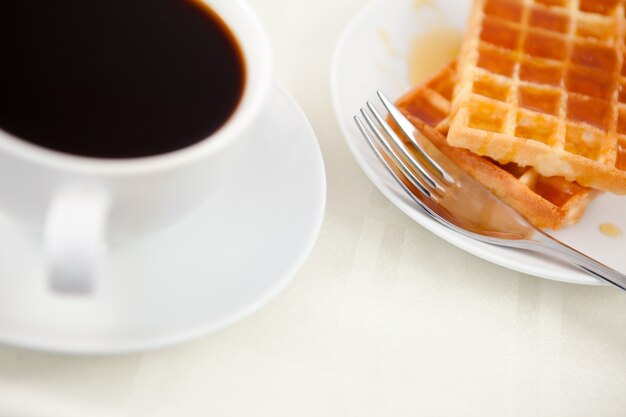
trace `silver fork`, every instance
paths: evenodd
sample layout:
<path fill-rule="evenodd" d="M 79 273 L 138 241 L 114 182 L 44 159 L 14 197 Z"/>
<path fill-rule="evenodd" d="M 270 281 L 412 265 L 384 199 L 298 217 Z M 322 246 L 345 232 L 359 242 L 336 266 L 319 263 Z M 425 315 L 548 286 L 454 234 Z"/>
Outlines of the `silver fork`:
<path fill-rule="evenodd" d="M 392 176 L 404 190 L 430 217 L 450 229 L 462 235 L 488 244 L 531 251 L 556 258 L 580 269 L 595 277 L 626 291 L 626 275 L 615 270 L 570 247 L 536 228 L 514 210 L 469 176 L 444 155 L 379 91 L 378 95 L 387 111 L 407 141 L 401 139 L 369 100 L 366 105 L 354 119 L 360 131 L 375 154 Z"/>

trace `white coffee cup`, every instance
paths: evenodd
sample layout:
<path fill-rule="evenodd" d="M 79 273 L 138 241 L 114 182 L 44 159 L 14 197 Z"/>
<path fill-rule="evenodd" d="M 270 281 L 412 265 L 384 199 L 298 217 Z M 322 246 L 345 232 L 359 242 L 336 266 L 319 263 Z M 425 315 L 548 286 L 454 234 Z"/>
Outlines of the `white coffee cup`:
<path fill-rule="evenodd" d="M 34 145 L 0 130 L 0 209 L 16 221 L 41 233 L 48 263 L 49 283 L 53 289 L 64 292 L 88 293 L 93 291 L 100 274 L 100 266 L 107 244 L 135 238 L 162 228 L 183 217 L 199 205 L 237 169 L 237 157 L 247 141 L 255 139 L 250 125 L 258 116 L 266 101 L 271 84 L 272 70 L 270 43 L 262 26 L 247 4 L 239 0 L 198 0 L 208 5 L 224 20 L 236 38 L 245 61 L 245 87 L 240 103 L 228 121 L 208 138 L 178 151 L 149 157 L 129 159 L 98 159 L 70 155 Z"/>

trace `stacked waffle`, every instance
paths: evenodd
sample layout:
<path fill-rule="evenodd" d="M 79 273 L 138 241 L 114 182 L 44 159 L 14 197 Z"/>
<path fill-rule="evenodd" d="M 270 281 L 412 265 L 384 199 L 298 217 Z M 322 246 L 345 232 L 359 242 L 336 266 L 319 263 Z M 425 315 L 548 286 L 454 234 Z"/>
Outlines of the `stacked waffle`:
<path fill-rule="evenodd" d="M 539 227 L 555 229 L 576 222 L 600 190 L 626 195 L 626 66 L 624 60 L 626 25 L 624 0 L 475 0 L 468 28 L 457 64 L 446 67 L 425 84 L 414 89 L 396 103 L 422 132 L 463 169 Z"/>

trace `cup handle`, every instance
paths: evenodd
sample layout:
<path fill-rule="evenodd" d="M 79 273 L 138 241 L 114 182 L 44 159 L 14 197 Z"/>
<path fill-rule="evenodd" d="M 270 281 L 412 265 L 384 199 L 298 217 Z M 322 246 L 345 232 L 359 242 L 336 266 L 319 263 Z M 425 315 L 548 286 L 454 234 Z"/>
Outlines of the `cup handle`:
<path fill-rule="evenodd" d="M 104 190 L 93 186 L 78 186 L 64 189 L 59 192 L 53 197 L 46 216 L 44 228 L 44 253 L 47 269 L 49 287 L 55 291 L 65 293 L 90 294 L 94 291 L 98 277 L 101 272 L 101 265 L 106 248 L 105 241 L 110 203 L 110 197 Z"/>

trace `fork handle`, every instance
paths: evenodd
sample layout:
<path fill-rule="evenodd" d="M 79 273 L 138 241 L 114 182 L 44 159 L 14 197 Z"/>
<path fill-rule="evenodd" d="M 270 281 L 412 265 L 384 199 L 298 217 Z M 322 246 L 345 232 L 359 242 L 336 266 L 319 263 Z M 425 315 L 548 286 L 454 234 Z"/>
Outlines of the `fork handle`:
<path fill-rule="evenodd" d="M 550 255 L 582 270 L 597 278 L 610 284 L 626 292 L 626 275 L 619 272 L 593 259 L 571 247 L 548 235 L 542 232 L 538 232 L 532 241 L 529 241 L 530 245 L 526 249 Z"/>

